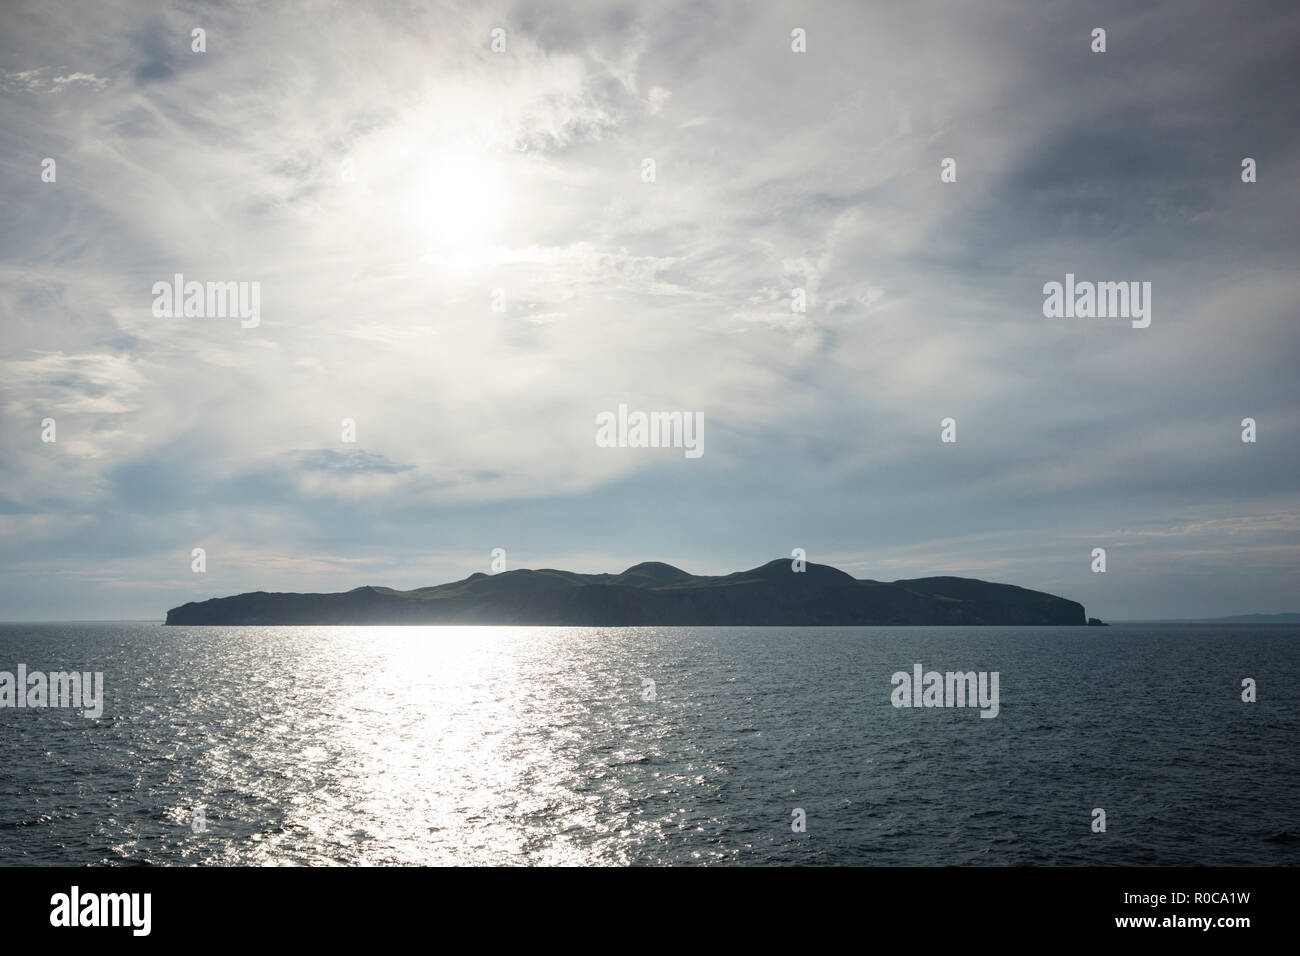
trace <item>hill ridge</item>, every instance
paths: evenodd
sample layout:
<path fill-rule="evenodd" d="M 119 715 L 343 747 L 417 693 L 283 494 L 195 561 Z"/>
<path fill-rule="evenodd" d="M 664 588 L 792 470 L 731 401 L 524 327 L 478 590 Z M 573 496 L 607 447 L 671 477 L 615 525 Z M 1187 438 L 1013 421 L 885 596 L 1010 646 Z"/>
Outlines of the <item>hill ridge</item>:
<path fill-rule="evenodd" d="M 900 580 L 892 583 L 857 579 L 837 568 L 809 562 L 798 572 L 789 559 L 778 558 L 750 569 L 725 575 L 694 575 L 662 561 L 639 562 L 618 574 L 586 574 L 555 569 L 516 569 L 491 575 L 477 572 L 459 581 L 402 591 L 371 585 L 337 593 L 251 592 L 184 604 L 166 612 L 167 625 L 363 625 L 452 624 L 578 626 L 801 626 L 1086 625 L 1088 621 L 1081 603 L 1014 585 L 948 576 Z"/>

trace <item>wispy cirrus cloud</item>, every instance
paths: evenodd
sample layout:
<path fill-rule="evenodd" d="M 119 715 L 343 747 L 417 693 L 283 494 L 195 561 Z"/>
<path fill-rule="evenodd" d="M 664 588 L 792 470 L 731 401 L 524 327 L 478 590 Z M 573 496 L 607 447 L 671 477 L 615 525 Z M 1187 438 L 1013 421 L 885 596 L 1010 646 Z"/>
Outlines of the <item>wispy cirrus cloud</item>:
<path fill-rule="evenodd" d="M 1104 617 L 1286 610 L 1298 566 L 1269 518 L 1298 506 L 1292 284 L 1300 150 L 1294 125 L 1297 11 L 1265 2 L 1249 17 L 1212 3 L 1104 4 L 1088 14 L 1011 0 L 966 10 L 929 2 L 896 8 L 835 3 L 804 10 L 725 3 L 618 4 L 251 7 L 234 3 L 151 12 L 114 1 L 13 7 L 0 40 L 0 194 L 8 225 L 0 240 L 3 491 L 7 616 L 44 616 L 71 605 L 51 566 L 94 580 L 140 580 L 128 603 L 87 583 L 77 615 L 156 613 L 192 580 L 185 556 L 195 540 L 212 543 L 215 589 L 268 588 L 328 564 L 321 587 L 362 565 L 375 583 L 417 585 L 464 575 L 497 546 L 556 565 L 666 558 L 702 572 L 755 564 L 796 547 L 878 579 L 891 568 L 983 574 L 1067 593 Z M 596 448 L 594 415 L 619 405 L 704 412 L 708 453 L 696 462 Z M 1042 318 L 1042 284 L 1066 274 L 1153 282 L 1156 314 L 1151 329 Z M 263 322 L 153 316 L 150 287 L 179 274 L 196 281 L 260 282 Z M 1203 509 L 1227 509 L 1178 551 L 1168 529 L 1196 527 Z M 1105 577 L 1088 572 L 1090 541 L 1121 556 Z M 1086 48 L 1093 21 L 1107 23 L 1113 47 L 1101 57 Z M 1260 160 L 1259 183 L 1239 182 L 1242 156 Z M 1268 552 L 1267 565 L 1240 570 L 1242 548 Z M 1242 417 L 1259 420 L 1259 443 L 1239 442 Z M 938 442 L 943 417 L 957 419 L 957 444 Z M 58 443 L 40 442 L 43 418 L 58 419 Z M 807 53 L 790 51 L 793 26 L 808 31 Z M 943 158 L 956 158 L 957 182 L 939 182 Z M 193 28 L 206 29 L 207 53 L 191 52 Z M 57 160 L 57 180 L 41 181 L 42 158 Z M 356 422 L 356 443 L 341 442 L 341 420 Z"/>

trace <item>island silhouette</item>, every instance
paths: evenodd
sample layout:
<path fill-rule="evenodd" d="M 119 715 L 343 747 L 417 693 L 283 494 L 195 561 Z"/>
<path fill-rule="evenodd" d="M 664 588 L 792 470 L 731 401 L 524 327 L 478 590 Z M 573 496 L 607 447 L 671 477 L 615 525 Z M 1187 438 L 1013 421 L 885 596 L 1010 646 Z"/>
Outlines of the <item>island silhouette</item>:
<path fill-rule="evenodd" d="M 461 581 L 404 591 L 370 585 L 339 593 L 272 593 L 261 591 L 188 603 L 167 612 L 166 625 L 419 625 L 442 624 L 589 626 L 808 626 L 941 625 L 1084 626 L 1101 621 L 1089 620 L 1079 602 L 1017 586 L 949 576 L 882 582 L 855 578 L 831 566 L 777 559 L 752 569 L 719 576 L 694 575 L 662 562 L 641 562 L 618 574 L 585 574 L 553 569 L 520 569 L 492 574 L 476 573 Z"/>

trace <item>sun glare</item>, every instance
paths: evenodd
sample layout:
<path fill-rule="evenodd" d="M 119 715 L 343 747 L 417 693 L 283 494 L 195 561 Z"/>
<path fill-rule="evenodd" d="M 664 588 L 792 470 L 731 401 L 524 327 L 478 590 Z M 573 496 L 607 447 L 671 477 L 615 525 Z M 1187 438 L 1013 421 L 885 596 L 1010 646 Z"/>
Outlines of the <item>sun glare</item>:
<path fill-rule="evenodd" d="M 427 240 L 443 250 L 452 250 L 464 254 L 497 240 L 502 225 L 505 208 L 502 177 L 496 163 L 486 158 L 463 154 L 443 156 L 433 162 L 415 187 L 410 210 L 416 221 L 415 226 Z"/>

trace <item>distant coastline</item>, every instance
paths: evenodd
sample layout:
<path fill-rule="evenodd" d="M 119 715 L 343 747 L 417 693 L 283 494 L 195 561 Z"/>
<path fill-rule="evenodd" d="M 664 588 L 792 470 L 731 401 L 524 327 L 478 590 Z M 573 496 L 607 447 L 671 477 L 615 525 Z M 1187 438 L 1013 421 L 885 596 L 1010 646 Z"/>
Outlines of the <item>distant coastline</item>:
<path fill-rule="evenodd" d="M 1213 624 L 1300 624 L 1300 611 L 1268 614 L 1246 614 L 1212 618 L 1142 619 L 1127 619 L 1114 623 L 1141 624 L 1172 623 Z"/>
<path fill-rule="evenodd" d="M 253 592 L 185 604 L 166 612 L 167 625 L 366 625 L 455 624 L 581 626 L 1076 626 L 1101 625 L 1076 601 L 1015 586 L 957 577 L 934 577 L 884 582 L 861 580 L 830 566 L 779 559 L 752 569 L 719 576 L 694 575 L 662 562 L 643 562 L 617 574 L 585 574 L 551 569 L 506 571 L 492 575 L 476 573 L 458 582 L 405 591 L 367 585 L 347 592 L 320 594 Z"/>

